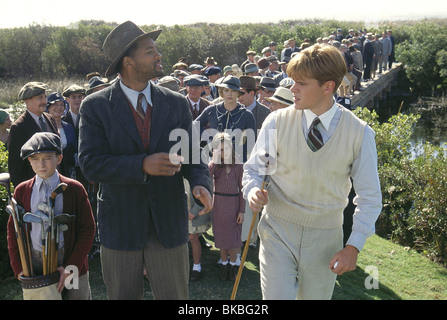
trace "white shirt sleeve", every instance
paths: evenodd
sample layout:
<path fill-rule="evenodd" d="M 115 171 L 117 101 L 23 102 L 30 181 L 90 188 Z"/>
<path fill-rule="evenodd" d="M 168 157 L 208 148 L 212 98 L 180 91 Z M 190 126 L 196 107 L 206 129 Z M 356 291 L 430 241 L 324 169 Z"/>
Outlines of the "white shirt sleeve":
<path fill-rule="evenodd" d="M 360 251 L 363 247 L 367 238 L 374 234 L 375 230 L 375 223 L 382 209 L 382 196 L 378 174 L 377 155 L 375 140 L 375 133 L 370 127 L 366 127 L 363 142 L 358 157 L 353 162 L 351 172 L 351 176 L 353 181 L 353 185 L 356 195 L 353 201 L 356 206 L 353 221 L 352 232 L 346 244 L 356 247 Z"/>
<path fill-rule="evenodd" d="M 242 191 L 245 199 L 247 199 L 248 194 L 252 188 L 256 187 L 261 188 L 265 175 L 270 175 L 274 173 L 276 169 L 276 132 L 275 128 L 276 118 L 276 112 L 272 112 L 266 117 L 260 130 L 255 144 L 247 161 L 244 165 L 244 172 L 242 182 L 243 187 Z"/>

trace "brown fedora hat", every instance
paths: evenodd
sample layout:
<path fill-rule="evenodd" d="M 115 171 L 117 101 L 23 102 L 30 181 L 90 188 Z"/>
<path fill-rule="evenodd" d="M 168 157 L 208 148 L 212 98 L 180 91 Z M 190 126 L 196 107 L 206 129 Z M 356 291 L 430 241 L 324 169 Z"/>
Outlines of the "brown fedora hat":
<path fill-rule="evenodd" d="M 251 76 L 247 76 L 243 75 L 244 76 L 240 76 L 239 79 L 241 83 L 241 88 L 247 90 L 252 90 L 256 91 L 259 89 L 256 84 L 256 79 Z"/>
<path fill-rule="evenodd" d="M 147 33 L 132 22 L 130 21 L 126 21 L 115 28 L 109 33 L 104 42 L 103 46 L 103 50 L 106 56 L 111 59 L 111 63 L 105 73 L 106 77 L 114 74 L 115 72 L 116 66 L 120 60 L 129 48 L 137 41 L 146 36 L 148 36 L 155 41 L 158 37 L 162 30 L 163 29 L 158 29 Z"/>

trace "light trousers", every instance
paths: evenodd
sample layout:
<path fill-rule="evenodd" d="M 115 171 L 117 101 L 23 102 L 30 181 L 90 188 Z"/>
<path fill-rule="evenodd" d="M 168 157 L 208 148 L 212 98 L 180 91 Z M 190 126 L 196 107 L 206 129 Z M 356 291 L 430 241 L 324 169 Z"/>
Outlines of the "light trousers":
<path fill-rule="evenodd" d="M 147 241 L 143 250 L 131 251 L 114 250 L 101 246 L 101 259 L 103 276 L 107 291 L 108 298 L 111 300 L 142 300 L 144 292 L 144 280 L 143 273 L 145 268 L 154 298 L 154 299 L 165 300 L 175 300 L 179 299 L 184 300 L 188 299 L 189 295 L 188 283 L 189 279 L 189 267 L 188 244 L 186 243 L 174 248 L 166 248 L 162 246 L 158 239 Z"/>
<path fill-rule="evenodd" d="M 258 227 L 258 232 L 261 239 L 259 253 L 262 295 L 264 300 L 291 300 L 295 299 L 310 300 L 316 299 L 323 300 L 331 299 L 337 275 L 329 269 L 329 263 L 332 258 L 343 246 L 343 233 L 341 228 L 325 230 L 303 227 L 271 216 L 266 212 L 261 218 Z"/>

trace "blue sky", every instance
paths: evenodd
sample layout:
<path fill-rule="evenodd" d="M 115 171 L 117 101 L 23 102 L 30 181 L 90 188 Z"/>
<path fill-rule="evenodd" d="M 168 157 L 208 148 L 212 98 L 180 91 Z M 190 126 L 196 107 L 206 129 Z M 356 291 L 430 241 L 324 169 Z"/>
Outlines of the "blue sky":
<path fill-rule="evenodd" d="M 347 2 L 336 2 L 332 0 L 299 1 L 293 0 L 280 1 L 270 0 L 253 0 L 249 1 L 231 0 L 220 1 L 174 0 L 156 1 L 126 0 L 122 2 L 98 0 L 78 0 L 74 1 L 54 0 L 2 0 L 0 16 L 0 28 L 8 28 L 26 26 L 34 22 L 47 25 L 62 26 L 84 19 L 102 20 L 119 23 L 130 20 L 138 24 L 161 24 L 165 25 L 184 24 L 199 22 L 230 23 L 275 22 L 282 20 L 313 18 L 344 20 L 364 21 L 366 25 L 371 25 L 378 21 L 399 20 L 408 18 L 441 17 L 447 18 L 447 0 L 380 0 L 352 2 L 353 8 L 346 7 Z"/>

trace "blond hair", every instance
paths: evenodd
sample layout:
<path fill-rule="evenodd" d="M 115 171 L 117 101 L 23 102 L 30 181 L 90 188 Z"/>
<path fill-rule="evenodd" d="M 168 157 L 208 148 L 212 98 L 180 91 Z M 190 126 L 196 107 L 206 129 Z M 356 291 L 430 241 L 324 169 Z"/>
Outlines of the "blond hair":
<path fill-rule="evenodd" d="M 330 45 L 324 45 L 316 44 L 299 52 L 289 63 L 287 69 L 287 74 L 295 81 L 302 76 L 315 79 L 319 82 L 320 86 L 329 81 L 333 81 L 335 83 L 334 92 L 335 94 L 347 71 L 346 63 L 340 51 L 336 48 Z"/>

